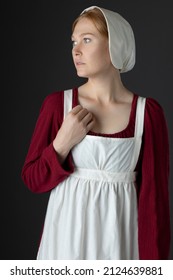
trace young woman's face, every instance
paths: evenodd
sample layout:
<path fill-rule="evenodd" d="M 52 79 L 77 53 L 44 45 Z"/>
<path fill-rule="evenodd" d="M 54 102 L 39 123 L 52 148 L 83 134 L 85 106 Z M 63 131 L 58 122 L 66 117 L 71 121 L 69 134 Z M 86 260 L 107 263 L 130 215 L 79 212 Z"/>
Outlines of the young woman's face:
<path fill-rule="evenodd" d="M 107 69 L 112 66 L 110 58 L 108 42 L 108 39 L 100 34 L 92 21 L 86 18 L 82 18 L 76 25 L 74 31 L 72 35 L 72 40 L 73 46 L 72 53 L 74 64 L 76 68 L 78 76 L 83 77 L 89 78 L 104 74 Z"/>

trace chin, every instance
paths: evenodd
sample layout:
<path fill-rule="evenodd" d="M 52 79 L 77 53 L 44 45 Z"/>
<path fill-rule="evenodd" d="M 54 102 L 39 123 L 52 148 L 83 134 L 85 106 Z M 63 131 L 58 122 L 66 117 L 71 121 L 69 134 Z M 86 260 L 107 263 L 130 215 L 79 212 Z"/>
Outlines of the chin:
<path fill-rule="evenodd" d="M 88 78 L 89 77 L 85 74 L 80 72 L 77 72 L 77 75 L 80 77 L 84 78 Z"/>

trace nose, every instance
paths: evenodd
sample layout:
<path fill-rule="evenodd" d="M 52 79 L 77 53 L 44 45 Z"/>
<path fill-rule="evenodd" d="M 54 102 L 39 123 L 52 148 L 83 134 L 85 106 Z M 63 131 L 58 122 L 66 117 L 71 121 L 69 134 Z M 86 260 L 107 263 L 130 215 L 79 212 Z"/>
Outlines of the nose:
<path fill-rule="evenodd" d="M 73 47 L 72 51 L 73 55 L 75 55 L 76 56 L 81 54 L 82 53 L 80 44 L 79 43 L 74 46 Z"/>

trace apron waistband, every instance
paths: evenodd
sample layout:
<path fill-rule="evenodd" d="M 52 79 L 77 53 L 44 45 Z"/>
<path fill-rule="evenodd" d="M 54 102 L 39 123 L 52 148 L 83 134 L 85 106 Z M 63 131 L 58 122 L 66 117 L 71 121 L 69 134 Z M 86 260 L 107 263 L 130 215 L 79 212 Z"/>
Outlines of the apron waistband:
<path fill-rule="evenodd" d="M 100 170 L 94 169 L 96 170 L 91 169 L 77 168 L 75 170 L 70 176 L 73 176 L 79 178 L 88 179 L 98 181 L 103 181 L 116 183 L 117 182 L 131 183 L 136 181 L 136 176 L 137 172 L 132 172 L 134 171 L 128 172 L 109 172 L 104 170 Z"/>

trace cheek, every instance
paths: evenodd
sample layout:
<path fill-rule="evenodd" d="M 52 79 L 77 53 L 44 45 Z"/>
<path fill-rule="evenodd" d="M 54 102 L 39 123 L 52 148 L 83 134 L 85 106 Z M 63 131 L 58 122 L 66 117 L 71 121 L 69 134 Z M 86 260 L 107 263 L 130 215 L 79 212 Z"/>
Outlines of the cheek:
<path fill-rule="evenodd" d="M 109 49 L 108 45 L 107 47 L 106 45 L 105 50 L 103 50 L 103 51 L 105 55 L 105 57 L 107 61 L 111 61 Z"/>
<path fill-rule="evenodd" d="M 107 43 L 104 42 L 100 45 L 103 46 L 99 48 L 99 52 L 102 53 L 100 54 L 106 58 L 110 58 L 109 47 L 108 43 L 106 42 Z"/>
<path fill-rule="evenodd" d="M 103 64 L 110 64 L 111 62 L 111 60 L 109 50 L 107 46 L 105 47 L 100 49 L 98 53 L 99 57 L 101 57 L 101 60 Z"/>
<path fill-rule="evenodd" d="M 71 54 L 73 61 L 74 59 L 74 54 L 72 49 Z"/>
<path fill-rule="evenodd" d="M 95 57 L 99 57 L 100 58 L 101 56 L 102 59 L 106 59 L 110 57 L 109 53 L 109 49 L 108 51 L 107 47 L 101 47 L 103 48 L 98 48 L 94 51 L 92 55 Z"/>

